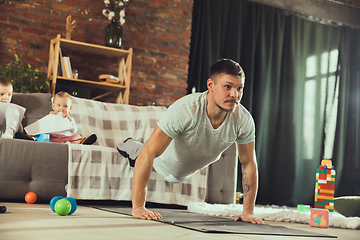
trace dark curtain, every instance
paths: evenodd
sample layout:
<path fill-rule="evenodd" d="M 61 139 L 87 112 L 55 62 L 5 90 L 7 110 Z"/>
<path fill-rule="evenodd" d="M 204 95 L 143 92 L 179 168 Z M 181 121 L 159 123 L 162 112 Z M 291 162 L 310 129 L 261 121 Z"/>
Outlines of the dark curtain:
<path fill-rule="evenodd" d="M 206 82 L 210 65 L 220 58 L 229 58 L 239 62 L 245 71 L 246 81 L 242 103 L 253 115 L 256 125 L 256 148 L 259 171 L 259 189 L 257 203 L 282 205 L 313 204 L 316 169 L 323 158 L 331 159 L 337 171 L 337 179 L 341 175 L 343 163 L 346 115 L 343 110 L 346 106 L 346 93 L 348 86 L 348 72 L 349 68 L 351 29 L 320 24 L 292 15 L 286 15 L 276 9 L 242 0 L 194 0 L 193 17 L 188 83 L 188 92 L 195 90 L 199 92 L 206 90 Z M 242 187 L 238 180 L 238 191 Z"/>

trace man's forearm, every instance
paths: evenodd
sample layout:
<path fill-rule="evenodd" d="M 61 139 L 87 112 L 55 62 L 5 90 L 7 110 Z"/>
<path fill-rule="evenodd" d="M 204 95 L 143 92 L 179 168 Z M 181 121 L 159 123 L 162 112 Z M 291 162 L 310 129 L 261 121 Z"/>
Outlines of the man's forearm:
<path fill-rule="evenodd" d="M 133 181 L 132 190 L 132 204 L 133 208 L 145 207 L 146 192 L 146 188 L 148 184 L 150 178 L 152 166 L 152 161 L 147 161 L 145 156 L 141 152 L 136 161 L 134 169 Z"/>
<path fill-rule="evenodd" d="M 243 198 L 243 212 L 253 214 L 257 193 L 258 185 L 258 176 L 256 163 L 252 162 L 242 166 L 242 176 Z"/>
<path fill-rule="evenodd" d="M 138 177 L 136 177 L 135 171 L 134 173 L 133 183 L 132 192 L 132 207 L 134 208 L 145 207 L 146 191 L 146 186 L 144 187 L 145 184 L 141 182 L 142 180 L 139 182 Z"/>
<path fill-rule="evenodd" d="M 157 157 L 163 153 L 170 143 L 172 139 L 165 134 L 157 125 L 152 134 L 142 150 L 138 156 L 135 163 L 133 181 L 132 193 L 132 197 L 133 209 L 136 208 L 144 207 L 145 203 L 146 195 L 146 188 L 148 184 L 150 177 L 154 160 L 156 156 Z"/>

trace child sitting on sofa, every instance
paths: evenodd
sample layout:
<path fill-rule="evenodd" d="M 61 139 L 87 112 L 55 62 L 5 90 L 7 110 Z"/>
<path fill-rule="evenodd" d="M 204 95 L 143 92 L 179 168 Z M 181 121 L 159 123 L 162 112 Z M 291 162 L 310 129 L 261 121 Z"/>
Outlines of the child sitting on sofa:
<path fill-rule="evenodd" d="M 70 115 L 70 111 L 72 108 L 72 102 L 71 95 L 65 92 L 59 92 L 52 98 L 52 105 L 53 111 L 50 112 L 50 114 L 54 114 L 56 115 L 61 114 L 63 118 L 68 118 L 73 127 L 71 130 L 67 130 L 59 132 L 49 134 L 49 142 L 53 142 L 64 143 L 69 142 L 75 144 L 79 144 L 90 145 L 96 142 L 97 136 L 93 134 L 87 137 L 82 137 L 76 134 L 77 128 L 75 121 Z M 20 138 L 30 140 L 34 140 L 33 137 L 26 134 L 16 134 L 16 138 Z"/>
<path fill-rule="evenodd" d="M 50 114 L 56 114 L 62 113 L 62 118 L 68 118 L 71 124 L 75 127 L 73 130 L 54 133 L 49 134 L 49 142 L 57 142 L 61 143 L 68 142 L 76 144 L 81 144 L 90 145 L 96 142 L 97 136 L 94 134 L 84 138 L 79 135 L 73 134 L 77 131 L 77 127 L 74 119 L 70 115 L 70 111 L 72 108 L 72 100 L 71 95 L 66 92 L 58 92 L 54 97 L 52 103 L 52 107 L 54 111 L 51 111 Z"/>
<path fill-rule="evenodd" d="M 5 118 L 0 120 L 4 120 L 4 124 L 0 125 L 0 134 L 1 138 L 6 138 L 10 139 L 14 137 L 14 134 L 18 131 L 22 132 L 24 130 L 23 129 L 20 123 L 21 121 L 20 114 L 20 109 L 19 109 L 12 105 L 11 105 L 6 108 L 6 111 L 3 113 Z M 0 102 L 6 103 L 10 103 L 10 102 L 12 98 L 13 91 L 13 87 L 10 81 L 4 77 L 0 77 Z"/>

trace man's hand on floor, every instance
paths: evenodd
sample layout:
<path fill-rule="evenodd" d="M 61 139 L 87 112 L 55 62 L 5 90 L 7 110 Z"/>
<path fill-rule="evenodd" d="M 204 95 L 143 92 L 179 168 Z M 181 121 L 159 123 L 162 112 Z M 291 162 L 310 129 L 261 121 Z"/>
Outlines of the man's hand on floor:
<path fill-rule="evenodd" d="M 148 210 L 144 207 L 140 207 L 138 208 L 134 208 L 132 209 L 132 213 L 133 217 L 138 218 L 145 220 L 153 220 L 160 219 L 163 217 L 157 212 L 153 212 L 149 210 Z"/>
<path fill-rule="evenodd" d="M 254 224 L 264 224 L 264 223 L 261 219 L 254 216 L 255 215 L 249 214 L 244 213 L 240 215 L 235 215 L 234 218 L 235 221 L 242 220 L 240 221 L 246 222 L 250 222 Z"/>

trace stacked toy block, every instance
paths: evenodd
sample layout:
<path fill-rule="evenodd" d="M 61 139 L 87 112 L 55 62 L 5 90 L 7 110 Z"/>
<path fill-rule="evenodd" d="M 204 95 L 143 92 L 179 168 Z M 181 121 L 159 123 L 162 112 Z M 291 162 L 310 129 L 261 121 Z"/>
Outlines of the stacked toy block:
<path fill-rule="evenodd" d="M 330 160 L 322 160 L 321 164 L 317 170 L 316 172 L 315 195 L 315 199 L 314 208 L 318 208 L 327 209 L 331 212 L 333 212 L 334 206 L 334 201 L 335 179 L 335 174 L 334 166 L 332 166 L 332 161 Z"/>

